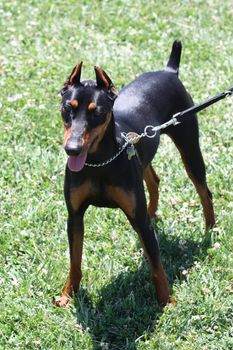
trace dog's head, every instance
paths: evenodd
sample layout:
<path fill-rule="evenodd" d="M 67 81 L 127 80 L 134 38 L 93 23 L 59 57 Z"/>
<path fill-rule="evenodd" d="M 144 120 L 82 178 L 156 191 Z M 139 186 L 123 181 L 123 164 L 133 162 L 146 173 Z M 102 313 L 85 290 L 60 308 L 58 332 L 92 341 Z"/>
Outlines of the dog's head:
<path fill-rule="evenodd" d="M 116 91 L 111 80 L 105 72 L 100 67 L 95 67 L 96 80 L 81 80 L 81 76 L 82 62 L 73 69 L 73 71 L 61 90 L 62 100 L 61 113 L 64 125 L 64 148 L 69 157 L 68 162 L 68 166 L 71 171 L 80 171 L 84 166 L 88 153 L 93 153 L 97 151 L 98 145 L 102 139 L 110 121 L 112 116 L 112 109 L 114 101 L 117 95 Z"/>

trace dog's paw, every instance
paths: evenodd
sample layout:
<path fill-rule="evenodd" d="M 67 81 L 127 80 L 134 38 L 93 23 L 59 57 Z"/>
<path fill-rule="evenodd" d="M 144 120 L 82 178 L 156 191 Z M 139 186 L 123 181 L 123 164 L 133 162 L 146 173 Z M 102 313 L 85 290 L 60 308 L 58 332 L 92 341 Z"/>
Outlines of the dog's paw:
<path fill-rule="evenodd" d="M 65 295 L 61 295 L 63 296 L 58 297 L 53 300 L 54 305 L 58 307 L 66 308 L 69 307 L 70 301 L 70 297 Z"/>
<path fill-rule="evenodd" d="M 163 220 L 162 221 L 162 216 L 156 212 L 157 213 L 155 213 L 153 218 L 156 223 L 158 222 L 162 222 Z"/>
<path fill-rule="evenodd" d="M 161 308 L 163 308 L 167 305 L 169 305 L 176 306 L 176 302 L 170 295 L 169 298 L 165 300 L 161 301 L 163 300 L 158 300 L 158 303 Z"/>
<path fill-rule="evenodd" d="M 170 296 L 168 302 L 169 305 L 176 306 L 176 302 L 174 298 Z"/>

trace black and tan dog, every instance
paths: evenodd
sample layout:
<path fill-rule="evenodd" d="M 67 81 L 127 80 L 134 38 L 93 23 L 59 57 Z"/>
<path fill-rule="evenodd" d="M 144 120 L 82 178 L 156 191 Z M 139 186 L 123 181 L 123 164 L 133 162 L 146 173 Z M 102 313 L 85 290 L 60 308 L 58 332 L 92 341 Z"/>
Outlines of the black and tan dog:
<path fill-rule="evenodd" d="M 89 205 L 109 207 L 118 207 L 123 210 L 134 229 L 138 232 L 145 253 L 151 266 L 153 282 L 156 290 L 158 303 L 162 306 L 168 302 L 170 297 L 167 279 L 161 262 L 158 243 L 151 221 L 157 208 L 159 179 L 152 167 L 151 162 L 158 148 L 160 133 L 153 138 L 142 138 L 135 146 L 136 151 L 132 150 L 132 146 L 127 147 L 114 160 L 110 161 L 118 153 L 125 141 L 121 137 L 122 132 L 132 132 L 141 134 L 147 125 L 159 125 L 170 119 L 172 115 L 193 105 L 192 99 L 178 78 L 178 73 L 181 51 L 181 42 L 175 41 L 172 50 L 166 69 L 161 71 L 146 73 L 141 75 L 121 90 L 118 96 L 110 79 L 101 68 L 95 67 L 96 81 L 90 80 L 80 80 L 82 63 L 76 66 L 62 89 L 62 105 L 61 112 L 65 128 L 64 143 L 65 150 L 69 157 L 67 163 L 64 190 L 68 213 L 68 234 L 70 250 L 70 274 L 61 296 L 55 303 L 59 306 L 66 306 L 72 293 L 78 290 L 82 275 L 81 266 L 84 232 L 83 216 Z M 169 126 L 164 132 L 170 136 L 180 151 L 187 173 L 193 182 L 200 197 L 203 208 L 207 228 L 212 227 L 215 221 L 211 195 L 206 183 L 205 167 L 199 145 L 198 125 L 196 116 L 192 115 L 177 126 Z M 149 205 L 147 209 L 143 180 L 145 180 L 149 193 Z"/>

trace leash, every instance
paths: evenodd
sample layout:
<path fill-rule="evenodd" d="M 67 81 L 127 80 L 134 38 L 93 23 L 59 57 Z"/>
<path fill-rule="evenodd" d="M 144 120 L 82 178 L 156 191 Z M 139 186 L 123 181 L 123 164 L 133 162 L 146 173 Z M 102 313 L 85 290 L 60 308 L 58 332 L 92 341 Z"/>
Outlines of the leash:
<path fill-rule="evenodd" d="M 233 94 L 233 86 L 228 89 L 228 90 L 213 97 L 209 99 L 202 103 L 193 106 L 183 111 L 177 113 L 172 116 L 170 120 L 158 126 L 148 125 L 144 128 L 144 130 L 140 135 L 135 132 L 130 132 L 126 133 L 121 131 L 121 135 L 125 142 L 116 154 L 104 162 L 100 163 L 85 163 L 85 166 L 92 167 L 102 167 L 112 162 L 127 148 L 127 153 L 129 161 L 136 153 L 136 150 L 134 146 L 140 139 L 145 137 L 149 138 L 153 138 L 156 136 L 157 132 L 168 127 L 172 125 L 175 126 L 181 123 L 183 118 L 199 112 L 213 104 Z"/>

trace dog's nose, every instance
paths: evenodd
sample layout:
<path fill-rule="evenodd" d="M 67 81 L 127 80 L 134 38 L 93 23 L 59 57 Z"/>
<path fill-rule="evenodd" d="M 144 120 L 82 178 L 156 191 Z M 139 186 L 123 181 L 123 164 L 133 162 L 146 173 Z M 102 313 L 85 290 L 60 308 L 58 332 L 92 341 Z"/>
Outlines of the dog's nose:
<path fill-rule="evenodd" d="M 76 141 L 72 140 L 68 140 L 64 148 L 66 153 L 68 154 L 66 155 L 73 156 L 77 156 L 81 153 L 82 149 L 82 145 Z"/>

